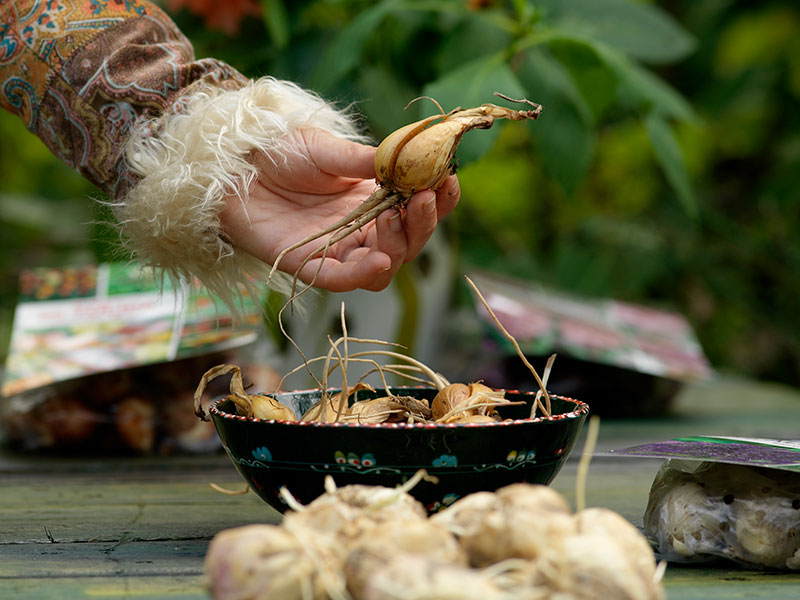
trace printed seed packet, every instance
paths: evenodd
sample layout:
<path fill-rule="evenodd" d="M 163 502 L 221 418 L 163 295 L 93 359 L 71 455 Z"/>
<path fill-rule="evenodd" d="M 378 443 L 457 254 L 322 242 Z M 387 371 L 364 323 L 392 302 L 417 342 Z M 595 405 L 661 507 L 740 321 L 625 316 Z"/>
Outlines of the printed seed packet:
<path fill-rule="evenodd" d="M 156 280 L 150 271 L 131 263 L 107 263 L 66 269 L 41 268 L 23 271 L 20 278 L 20 300 L 15 310 L 10 345 L 1 392 L 2 396 L 10 396 L 36 388 L 91 374 L 175 360 L 242 346 L 254 342 L 261 325 L 260 313 L 256 303 L 248 301 L 243 322 L 233 325 L 232 314 L 197 286 L 176 290 L 169 283 Z"/>
<path fill-rule="evenodd" d="M 160 454 L 176 452 L 201 453 L 218 451 L 219 443 L 212 425 L 195 417 L 193 393 L 204 372 L 219 363 L 243 361 L 245 353 L 263 336 L 262 312 L 255 299 L 246 299 L 242 307 L 243 317 L 234 322 L 233 315 L 198 285 L 175 289 L 169 283 L 156 280 L 150 271 L 131 263 L 90 265 L 64 269 L 38 268 L 21 274 L 20 300 L 15 310 L 10 344 L 0 396 L 0 442 L 25 450 L 53 450 L 107 455 L 115 453 Z M 247 369 L 250 376 L 273 379 L 268 369 Z"/>
<path fill-rule="evenodd" d="M 503 325 L 515 338 L 527 355 L 544 356 L 552 353 L 683 382 L 694 382 L 708 379 L 712 374 L 712 369 L 691 326 L 683 316 L 674 312 L 616 300 L 584 298 L 520 280 L 479 272 L 470 275 Z M 491 326 L 495 327 L 483 305 L 478 305 L 478 316 Z"/>
<path fill-rule="evenodd" d="M 634 446 L 621 449 L 598 453 L 597 456 L 617 456 L 674 459 L 722 463 L 762 467 L 791 471 L 800 471 L 800 440 L 786 440 L 742 437 L 710 436 L 700 435 Z"/>

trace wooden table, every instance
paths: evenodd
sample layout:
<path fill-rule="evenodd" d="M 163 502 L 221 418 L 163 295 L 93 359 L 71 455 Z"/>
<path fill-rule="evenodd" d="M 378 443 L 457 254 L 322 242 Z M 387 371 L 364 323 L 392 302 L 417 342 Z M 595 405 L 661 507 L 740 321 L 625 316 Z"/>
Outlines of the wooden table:
<path fill-rule="evenodd" d="M 10 454 L 0 452 L 0 599 L 31 600 L 88 598 L 95 599 L 207 599 L 203 575 L 203 560 L 210 538 L 222 529 L 258 522 L 278 522 L 281 516 L 253 495 L 227 496 L 211 489 L 211 482 L 230 488 L 240 488 L 244 485 L 225 456 L 89 460 Z M 603 421 L 598 451 L 686 435 L 705 434 L 800 438 L 800 391 L 726 377 L 707 385 L 687 388 L 676 400 L 671 415 L 657 419 Z M 800 574 L 753 572 L 727 564 L 711 568 L 669 565 L 665 580 L 669 599 L 800 598 Z M 611 507 L 640 527 L 650 485 L 661 460 L 595 457 L 588 480 L 588 505 Z M 573 502 L 576 467 L 582 441 L 552 485 Z"/>

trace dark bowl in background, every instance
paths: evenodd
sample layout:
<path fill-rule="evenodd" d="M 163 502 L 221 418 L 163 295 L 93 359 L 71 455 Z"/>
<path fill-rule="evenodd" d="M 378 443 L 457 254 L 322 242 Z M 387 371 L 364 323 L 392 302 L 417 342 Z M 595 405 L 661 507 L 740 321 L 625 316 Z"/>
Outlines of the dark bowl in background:
<path fill-rule="evenodd" d="M 547 383 L 547 390 L 559 395 L 579 398 L 591 407 L 592 414 L 608 418 L 642 418 L 662 416 L 668 414 L 671 403 L 684 386 L 682 382 L 617 366 L 600 363 L 559 354 Z M 501 359 L 497 367 L 480 374 L 484 383 L 491 387 L 511 388 L 526 391 L 536 389 L 536 383 L 528 369 L 516 355 L 508 355 Z M 536 365 L 545 364 L 548 356 L 528 356 L 529 361 Z"/>
<path fill-rule="evenodd" d="M 553 416 L 529 418 L 534 392 L 508 391 L 505 398 L 515 401 L 526 401 L 526 405 L 502 407 L 501 414 L 507 420 L 488 424 L 327 424 L 253 419 L 236 415 L 235 408 L 229 400 L 218 400 L 211 405 L 210 414 L 225 449 L 240 474 L 263 500 L 282 513 L 289 508 L 279 494 L 284 485 L 298 501 L 306 505 L 324 492 L 324 479 L 330 474 L 338 487 L 357 484 L 393 487 L 401 485 L 423 468 L 439 482 L 422 481 L 410 491 L 431 513 L 474 491 L 492 491 L 509 484 L 522 482 L 549 484 L 560 470 L 574 446 L 580 430 L 589 412 L 588 404 L 568 398 L 552 396 Z M 319 389 L 281 393 L 273 396 L 301 415 L 320 398 Z M 392 387 L 394 394 L 432 399 L 436 391 L 428 388 Z M 383 390 L 359 392 L 358 400 L 385 395 Z"/>

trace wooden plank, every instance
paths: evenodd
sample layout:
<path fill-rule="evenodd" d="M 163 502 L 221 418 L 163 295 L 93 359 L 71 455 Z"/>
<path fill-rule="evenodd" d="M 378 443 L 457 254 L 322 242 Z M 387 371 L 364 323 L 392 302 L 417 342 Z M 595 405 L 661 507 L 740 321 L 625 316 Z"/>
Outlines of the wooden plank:
<path fill-rule="evenodd" d="M 0 580 L 0 598 L 18 600 L 114 600 L 133 598 L 140 600 L 209 600 L 202 578 L 195 576 L 184 576 L 164 575 L 147 577 L 66 577 L 50 576 L 45 578 L 12 579 Z"/>
<path fill-rule="evenodd" d="M 204 471 L 139 473 L 131 478 L 125 471 L 121 461 L 122 473 L 83 473 L 67 470 L 42 476 L 18 470 L 3 478 L 3 503 L 0 509 L 0 597 L 41 600 L 82 598 L 207 599 L 202 573 L 204 557 L 210 538 L 222 529 L 258 522 L 277 522 L 281 516 L 252 493 L 241 496 L 227 496 L 211 489 L 208 484 L 211 480 L 227 488 L 241 488 L 242 481 L 232 468 Z M 48 542 L 49 534 L 57 543 Z"/>
<path fill-rule="evenodd" d="M 101 577 L 66 577 L 50 576 L 46 578 L 0 579 L 0 598 L 19 600 L 63 600 L 136 598 L 143 600 L 208 600 L 204 579 L 199 576 L 152 575 L 147 577 L 127 576 Z M 668 600 L 722 600 L 737 599 L 796 600 L 800 595 L 800 584 L 795 576 L 782 574 L 765 576 L 755 572 L 679 568 L 669 571 L 665 583 Z"/>
<path fill-rule="evenodd" d="M 0 506 L 0 539 L 18 542 L 47 542 L 47 531 L 57 542 L 120 541 L 209 538 L 221 529 L 252 523 L 276 523 L 281 516 L 253 493 L 240 496 L 229 496 L 213 490 L 204 482 L 151 482 L 105 483 L 94 481 L 89 476 L 51 475 L 46 481 L 29 483 L 18 477 L 13 486 L 4 487 L 3 502 Z M 661 461 L 650 459 L 595 459 L 589 471 L 587 501 L 589 505 L 610 506 L 635 523 L 640 524 L 651 482 Z M 577 452 L 553 482 L 553 486 L 573 503 L 577 465 Z M 218 484 L 230 489 L 241 489 L 241 480 L 219 479 Z"/>
<path fill-rule="evenodd" d="M 13 579 L 60 577 L 82 578 L 113 576 L 140 577 L 167 576 L 202 576 L 203 561 L 208 545 L 208 539 L 153 542 L 65 543 L 21 544 L 3 546 L 0 564 L 0 580 Z"/>
<path fill-rule="evenodd" d="M 47 550 L 43 544 L 33 557 L 28 549 L 4 547 L 0 566 L 0 597 L 45 600 L 52 598 L 112 598 L 116 597 L 167 598 L 205 598 L 202 564 L 207 542 L 144 542 L 114 545 L 96 544 L 59 545 L 59 550 Z M 720 563 L 713 567 L 669 565 L 664 582 L 669 600 L 724 600 L 728 598 L 767 598 L 778 600 L 800 598 L 800 574 L 739 570 L 727 564 Z M 14 572 L 21 561 L 23 572 Z M 181 581 L 180 587 L 173 585 L 171 581 Z"/>
<path fill-rule="evenodd" d="M 781 573 L 741 570 L 722 564 L 713 567 L 689 567 L 672 564 L 668 566 L 664 581 L 668 600 L 718 600 L 741 599 L 795 600 L 800 597 L 800 574 L 781 572 Z"/>
<path fill-rule="evenodd" d="M 205 481 L 183 481 L 170 478 L 159 481 L 155 478 L 139 481 L 126 481 L 121 477 L 110 479 L 99 478 L 86 475 L 66 476 L 51 475 L 31 482 L 31 477 L 3 477 L 3 507 L 14 508 L 30 506 L 45 507 L 76 506 L 110 506 L 132 504 L 162 505 L 167 504 L 180 504 L 188 506 L 211 504 L 225 505 L 238 497 L 223 494 L 208 485 L 213 482 L 229 490 L 242 490 L 246 486 L 242 479 L 204 477 Z"/>
<path fill-rule="evenodd" d="M 257 522 L 277 522 L 281 515 L 252 493 L 240 496 L 229 496 L 211 489 L 207 482 L 185 483 L 178 482 L 144 483 L 138 482 L 106 484 L 91 481 L 84 476 L 51 475 L 44 481 L 3 487 L 3 501 L 0 505 L 0 543 L 12 541 L 18 543 L 45 542 L 49 535 L 58 542 L 120 541 L 180 539 L 208 539 L 221 529 Z M 218 484 L 231 489 L 241 489 L 242 481 L 220 479 Z"/>
<path fill-rule="evenodd" d="M 110 508 L 87 506 L 82 508 L 67 508 L 44 513 L 39 509 L 0 512 L 0 528 L 3 540 L 12 540 L 17 543 L 32 543 L 46 541 L 48 534 L 57 541 L 69 543 L 99 541 L 108 542 L 123 541 L 208 539 L 222 529 L 257 522 L 269 522 L 266 511 L 260 507 L 254 511 L 235 511 L 225 514 L 216 507 L 206 507 L 207 510 L 189 510 L 184 506 L 119 506 Z"/>
<path fill-rule="evenodd" d="M 149 456 L 96 456 L 74 455 L 60 453 L 16 451 L 0 446 L 0 474 L 16 474 L 35 473 L 41 475 L 50 474 L 83 473 L 101 476 L 110 473 L 132 477 L 144 477 L 149 475 L 166 477 L 171 473 L 186 477 L 200 476 L 216 471 L 236 473 L 232 463 L 224 453 L 201 455 Z"/>

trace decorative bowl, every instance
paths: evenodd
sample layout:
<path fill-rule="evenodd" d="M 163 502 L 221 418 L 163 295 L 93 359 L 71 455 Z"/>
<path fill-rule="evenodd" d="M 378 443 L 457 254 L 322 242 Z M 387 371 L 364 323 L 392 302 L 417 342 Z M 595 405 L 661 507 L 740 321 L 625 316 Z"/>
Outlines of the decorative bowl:
<path fill-rule="evenodd" d="M 214 401 L 209 411 L 225 450 L 239 472 L 256 494 L 281 513 L 289 508 L 279 493 L 284 485 L 299 502 L 307 504 L 323 493 L 325 476 L 331 475 L 337 486 L 358 484 L 394 487 L 402 484 L 423 468 L 439 482 L 422 481 L 410 491 L 432 513 L 474 491 L 492 491 L 509 484 L 522 482 L 549 484 L 560 470 L 573 448 L 589 410 L 585 403 L 565 397 L 551 395 L 552 416 L 529 418 L 534 392 L 506 391 L 506 398 L 513 401 L 525 401 L 525 405 L 502 407 L 502 415 L 506 420 L 493 423 L 444 424 L 400 423 L 367 424 L 300 422 L 255 419 L 236 415 L 234 404 L 226 399 Z M 273 394 L 297 414 L 302 414 L 321 398 L 319 389 Z M 432 400 L 436 390 L 420 387 L 390 388 L 394 393 Z M 380 389 L 373 392 L 361 391 L 357 397 L 362 400 L 387 394 Z"/>

